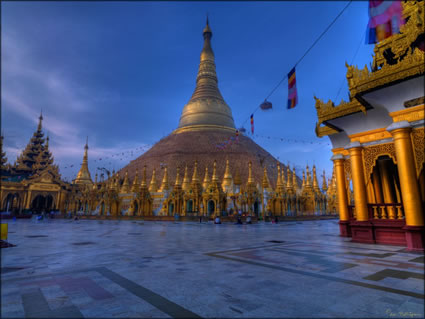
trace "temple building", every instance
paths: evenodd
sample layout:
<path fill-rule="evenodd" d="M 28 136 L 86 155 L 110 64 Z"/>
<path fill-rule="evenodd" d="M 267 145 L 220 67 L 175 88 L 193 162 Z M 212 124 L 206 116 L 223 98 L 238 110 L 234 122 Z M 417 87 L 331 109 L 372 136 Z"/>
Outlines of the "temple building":
<path fill-rule="evenodd" d="M 114 217 L 196 216 L 200 215 L 209 217 L 234 215 L 241 211 L 256 217 L 336 214 L 334 178 L 326 184 L 325 172 L 320 189 L 315 165 L 310 172 L 308 165 L 302 181 L 296 174 L 295 169 L 280 163 L 251 139 L 236 130 L 231 110 L 219 92 L 214 55 L 211 45 L 212 32 L 207 19 L 203 33 L 204 43 L 201 55 L 195 90 L 188 103 L 184 106 L 177 129 L 156 144 L 151 149 L 118 172 L 109 173 L 106 179 L 95 177 L 93 182 L 88 166 L 88 139 L 84 147 L 83 161 L 76 177 L 72 183 L 63 182 L 49 150 L 49 139 L 44 139 L 42 129 L 42 115 L 36 131 L 25 149 L 13 165 L 7 165 L 6 154 L 1 152 L 1 175 L 2 181 L 0 198 L 2 211 L 24 212 L 57 211 L 85 216 Z M 216 148 L 215 144 L 233 138 L 234 142 L 224 150 Z"/>
<path fill-rule="evenodd" d="M 318 137 L 328 136 L 332 143 L 337 198 L 340 217 L 340 234 L 351 238 L 354 242 L 405 245 L 410 250 L 424 250 L 424 210 L 425 206 L 424 145 L 424 18 L 424 1 L 403 1 L 403 17 L 407 23 L 401 26 L 400 33 L 392 36 L 375 45 L 371 68 L 359 69 L 355 66 L 347 65 L 347 77 L 350 99 L 336 105 L 331 101 L 325 102 L 315 97 L 318 120 L 316 127 L 316 133 Z M 353 200 L 349 197 L 351 187 L 353 192 Z"/>

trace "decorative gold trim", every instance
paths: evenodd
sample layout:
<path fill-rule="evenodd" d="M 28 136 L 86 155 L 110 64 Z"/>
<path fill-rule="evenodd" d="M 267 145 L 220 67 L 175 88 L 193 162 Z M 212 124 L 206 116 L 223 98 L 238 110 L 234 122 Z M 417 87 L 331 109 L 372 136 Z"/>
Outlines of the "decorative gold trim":
<path fill-rule="evenodd" d="M 391 134 L 385 129 L 387 128 L 378 128 L 380 129 L 376 129 L 364 132 L 349 135 L 351 142 L 357 141 L 361 143 L 366 143 L 374 141 L 382 140 L 383 139 L 392 138 Z"/>
<path fill-rule="evenodd" d="M 425 102 L 425 96 L 423 96 L 421 97 L 409 100 L 404 102 L 404 106 L 407 108 L 414 107 L 420 105 L 422 105 L 422 108 Z"/>
<path fill-rule="evenodd" d="M 423 74 L 425 70 L 424 62 L 424 52 L 416 48 L 412 53 L 411 45 L 424 30 L 423 19 L 424 1 L 408 5 L 404 5 L 404 18 L 409 17 L 408 23 L 400 27 L 400 33 L 392 36 L 375 45 L 374 52 L 373 65 L 375 69 L 372 73 L 368 70 L 367 65 L 361 70 L 354 66 L 349 66 L 346 62 L 347 71 L 346 75 L 351 96 L 355 96 L 360 93 L 377 87 L 413 76 Z M 392 65 L 388 64 L 383 53 L 389 49 L 394 53 L 394 59 L 399 61 Z"/>
<path fill-rule="evenodd" d="M 172 134 L 178 134 L 184 132 L 192 131 L 209 130 L 222 130 L 229 131 L 235 133 L 237 129 L 224 126 L 214 125 L 191 125 L 193 126 L 188 126 L 179 128 L 173 131 Z"/>
<path fill-rule="evenodd" d="M 366 109 L 357 99 L 353 99 L 349 102 L 345 102 L 343 99 L 337 107 L 331 100 L 325 103 L 320 99 L 314 96 L 315 101 L 316 101 L 315 105 L 319 121 L 316 125 L 316 127 L 326 121 L 345 116 L 362 111 L 366 115 Z"/>
<path fill-rule="evenodd" d="M 416 164 L 416 168 L 417 176 L 418 178 L 424 163 L 424 138 L 425 140 L 424 132 L 424 128 L 422 127 L 423 128 L 419 128 L 412 130 L 411 134 L 413 147 L 414 151 L 414 156 Z"/>
<path fill-rule="evenodd" d="M 389 113 L 389 114 L 393 119 L 394 122 L 406 121 L 410 122 L 424 119 L 425 115 L 425 113 L 424 104 L 402 110 Z"/>
<path fill-rule="evenodd" d="M 376 145 L 364 147 L 363 152 L 364 171 L 365 177 L 365 181 L 368 181 L 371 174 L 375 165 L 376 159 L 380 156 L 387 155 L 393 160 L 396 165 L 397 161 L 395 150 L 394 143 L 390 142 L 392 143 L 387 143 Z"/>
<path fill-rule="evenodd" d="M 326 126 L 321 126 L 317 123 L 316 122 L 316 126 L 315 130 L 316 136 L 322 138 L 320 137 L 327 136 L 339 133 L 338 131 L 330 127 Z"/>

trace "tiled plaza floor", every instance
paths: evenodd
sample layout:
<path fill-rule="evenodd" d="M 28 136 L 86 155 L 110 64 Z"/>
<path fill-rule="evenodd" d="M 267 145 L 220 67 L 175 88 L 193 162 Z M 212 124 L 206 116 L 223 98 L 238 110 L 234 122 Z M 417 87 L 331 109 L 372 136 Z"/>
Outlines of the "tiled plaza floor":
<path fill-rule="evenodd" d="M 119 317 L 275 317 L 417 318 L 424 318 L 424 254 L 407 253 L 402 247 L 396 246 L 356 244 L 338 236 L 338 225 L 336 220 L 284 222 L 275 225 L 261 223 L 252 225 L 181 223 L 166 222 L 71 220 L 19 220 L 9 222 L 9 242 L 17 246 L 1 249 L 1 317 L 73 318 L 92 317 L 112 318 Z"/>

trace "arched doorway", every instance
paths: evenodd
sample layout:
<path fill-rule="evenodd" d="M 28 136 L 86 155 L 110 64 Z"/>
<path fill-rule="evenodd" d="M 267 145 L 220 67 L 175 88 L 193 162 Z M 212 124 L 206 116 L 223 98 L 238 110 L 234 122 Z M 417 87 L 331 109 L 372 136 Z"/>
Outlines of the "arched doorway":
<path fill-rule="evenodd" d="M 133 203 L 133 216 L 137 216 L 138 214 L 139 209 L 137 201 L 135 200 Z"/>
<path fill-rule="evenodd" d="M 193 199 L 192 201 L 191 199 L 187 201 L 186 206 L 186 212 L 190 212 L 189 213 L 193 211 Z"/>
<path fill-rule="evenodd" d="M 213 215 L 215 211 L 215 204 L 213 200 L 212 200 L 208 201 L 207 207 L 208 209 L 207 208 L 208 215 L 209 217 L 212 213 Z"/>
<path fill-rule="evenodd" d="M 20 199 L 19 194 L 15 193 L 16 194 L 8 194 L 3 204 L 2 210 L 4 211 L 11 212 L 16 212 L 19 210 L 20 204 Z"/>
<path fill-rule="evenodd" d="M 174 210 L 174 203 L 171 201 L 169 201 L 168 206 L 168 214 L 169 216 L 173 216 Z"/>
<path fill-rule="evenodd" d="M 259 205 L 258 201 L 255 201 L 254 204 L 254 214 L 257 218 L 259 214 Z"/>
<path fill-rule="evenodd" d="M 31 204 L 31 210 L 36 213 L 38 214 L 42 212 L 44 212 L 48 213 L 52 210 L 53 206 L 53 199 L 52 195 L 42 196 L 44 195 L 37 195 L 33 200 Z"/>
<path fill-rule="evenodd" d="M 100 214 L 102 217 L 105 213 L 105 205 L 104 201 L 102 201 L 100 209 Z"/>

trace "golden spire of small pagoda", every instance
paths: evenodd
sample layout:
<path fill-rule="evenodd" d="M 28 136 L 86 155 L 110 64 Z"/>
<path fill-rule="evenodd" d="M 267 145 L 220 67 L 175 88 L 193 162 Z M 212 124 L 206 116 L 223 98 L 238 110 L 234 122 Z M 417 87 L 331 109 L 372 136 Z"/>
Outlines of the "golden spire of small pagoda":
<path fill-rule="evenodd" d="M 267 169 L 265 165 L 263 174 L 262 185 L 263 189 L 268 189 L 270 186 L 269 177 L 268 179 Z"/>
<path fill-rule="evenodd" d="M 98 175 L 96 171 L 95 177 L 95 181 L 92 188 L 94 189 L 92 190 L 96 190 L 97 189 L 98 181 Z"/>
<path fill-rule="evenodd" d="M 131 191 L 133 193 L 134 193 L 138 192 L 139 188 L 138 173 L 138 168 L 136 168 L 136 172 L 135 177 L 132 184 Z"/>
<path fill-rule="evenodd" d="M 220 181 L 219 180 L 217 173 L 217 164 L 216 160 L 214 160 L 213 167 L 213 171 L 211 181 L 216 182 Z"/>
<path fill-rule="evenodd" d="M 195 162 L 194 169 L 192 177 L 192 183 L 196 183 L 195 184 L 199 182 L 200 181 L 199 179 L 197 170 L 198 166 L 198 162 L 196 160 Z"/>
<path fill-rule="evenodd" d="M 281 170 L 279 162 L 277 164 L 278 174 L 276 184 L 276 189 L 277 191 L 282 188 L 283 185 L 282 184 Z"/>
<path fill-rule="evenodd" d="M 169 190 L 169 185 L 168 174 L 168 170 L 166 165 L 164 169 L 164 174 L 160 189 L 160 192 L 163 192 L 165 190 Z"/>
<path fill-rule="evenodd" d="M 285 175 L 284 170 L 284 166 L 282 163 L 281 178 L 281 183 L 284 188 L 286 186 Z M 289 178 L 288 174 L 286 177 Z"/>
<path fill-rule="evenodd" d="M 311 181 L 311 177 L 308 164 L 307 163 L 306 170 L 306 181 L 305 186 L 307 187 L 311 187 L 312 185 Z"/>
<path fill-rule="evenodd" d="M 251 160 L 248 165 L 248 178 L 247 185 L 251 185 L 249 186 L 255 185 L 255 181 L 252 174 L 252 165 Z"/>
<path fill-rule="evenodd" d="M 293 180 L 291 174 L 291 172 L 289 164 L 287 166 L 287 184 L 286 186 L 287 190 L 292 190 L 293 188 L 293 182 L 292 184 Z"/>
<path fill-rule="evenodd" d="M 87 136 L 86 143 L 84 148 L 85 152 L 84 150 L 83 162 L 75 180 L 74 179 L 74 184 L 84 185 L 87 184 L 91 185 L 93 184 L 88 167 L 88 138 Z M 42 115 L 40 115 L 40 119 L 39 126 L 41 128 Z"/>
<path fill-rule="evenodd" d="M 126 194 L 130 192 L 130 188 L 128 176 L 128 171 L 126 171 L 123 183 L 120 190 L 120 193 L 122 193 Z"/>
<path fill-rule="evenodd" d="M 41 131 L 42 129 L 42 122 L 43 118 L 42 114 L 42 110 L 41 110 L 39 118 L 39 122 L 38 124 L 37 131 Z"/>
<path fill-rule="evenodd" d="M 223 190 L 224 191 L 225 191 L 232 186 L 232 176 L 230 172 L 229 161 L 230 160 L 226 159 L 226 164 L 225 171 L 222 184 Z"/>
<path fill-rule="evenodd" d="M 204 188 L 202 189 L 207 189 L 210 183 L 210 179 L 208 173 L 208 167 L 206 167 L 205 170 L 205 175 L 202 186 Z"/>
<path fill-rule="evenodd" d="M 153 171 L 149 187 L 149 192 L 153 193 L 156 192 L 157 192 L 158 189 L 156 179 L 156 170 L 154 167 Z"/>
<path fill-rule="evenodd" d="M 119 179 L 118 173 L 116 173 L 114 179 L 114 187 L 113 185 L 114 190 L 118 191 L 120 190 Z"/>
<path fill-rule="evenodd" d="M 314 164 L 313 167 L 313 188 L 316 192 L 320 192 L 320 189 L 318 181 L 316 172 L 316 168 Z"/>
<path fill-rule="evenodd" d="M 297 177 L 296 174 L 295 170 L 295 166 L 293 166 L 293 171 L 292 176 L 293 180 L 292 184 L 293 184 L 294 191 L 297 191 L 298 187 Z"/>
<path fill-rule="evenodd" d="M 327 186 L 326 179 L 325 170 L 323 170 L 323 176 L 322 185 L 322 189 L 325 193 L 326 192 L 328 188 Z"/>
<path fill-rule="evenodd" d="M 144 165 L 143 170 L 142 178 L 140 186 L 140 189 L 143 191 L 147 189 L 148 189 L 147 182 L 147 178 L 146 169 L 147 171 L 146 165 Z M 156 182 L 155 180 L 155 184 L 156 186 Z"/>
<path fill-rule="evenodd" d="M 301 188 L 304 189 L 306 185 L 305 176 L 305 172 L 303 169 L 302 174 L 302 184 Z"/>
<path fill-rule="evenodd" d="M 185 171 L 182 185 L 182 189 L 185 191 L 188 191 L 190 188 L 190 182 L 188 172 L 188 168 L 186 164 L 185 169 Z"/>
<path fill-rule="evenodd" d="M 175 190 L 176 189 L 181 187 L 180 174 L 180 169 L 178 165 L 177 167 L 176 174 L 176 178 L 174 186 Z"/>

